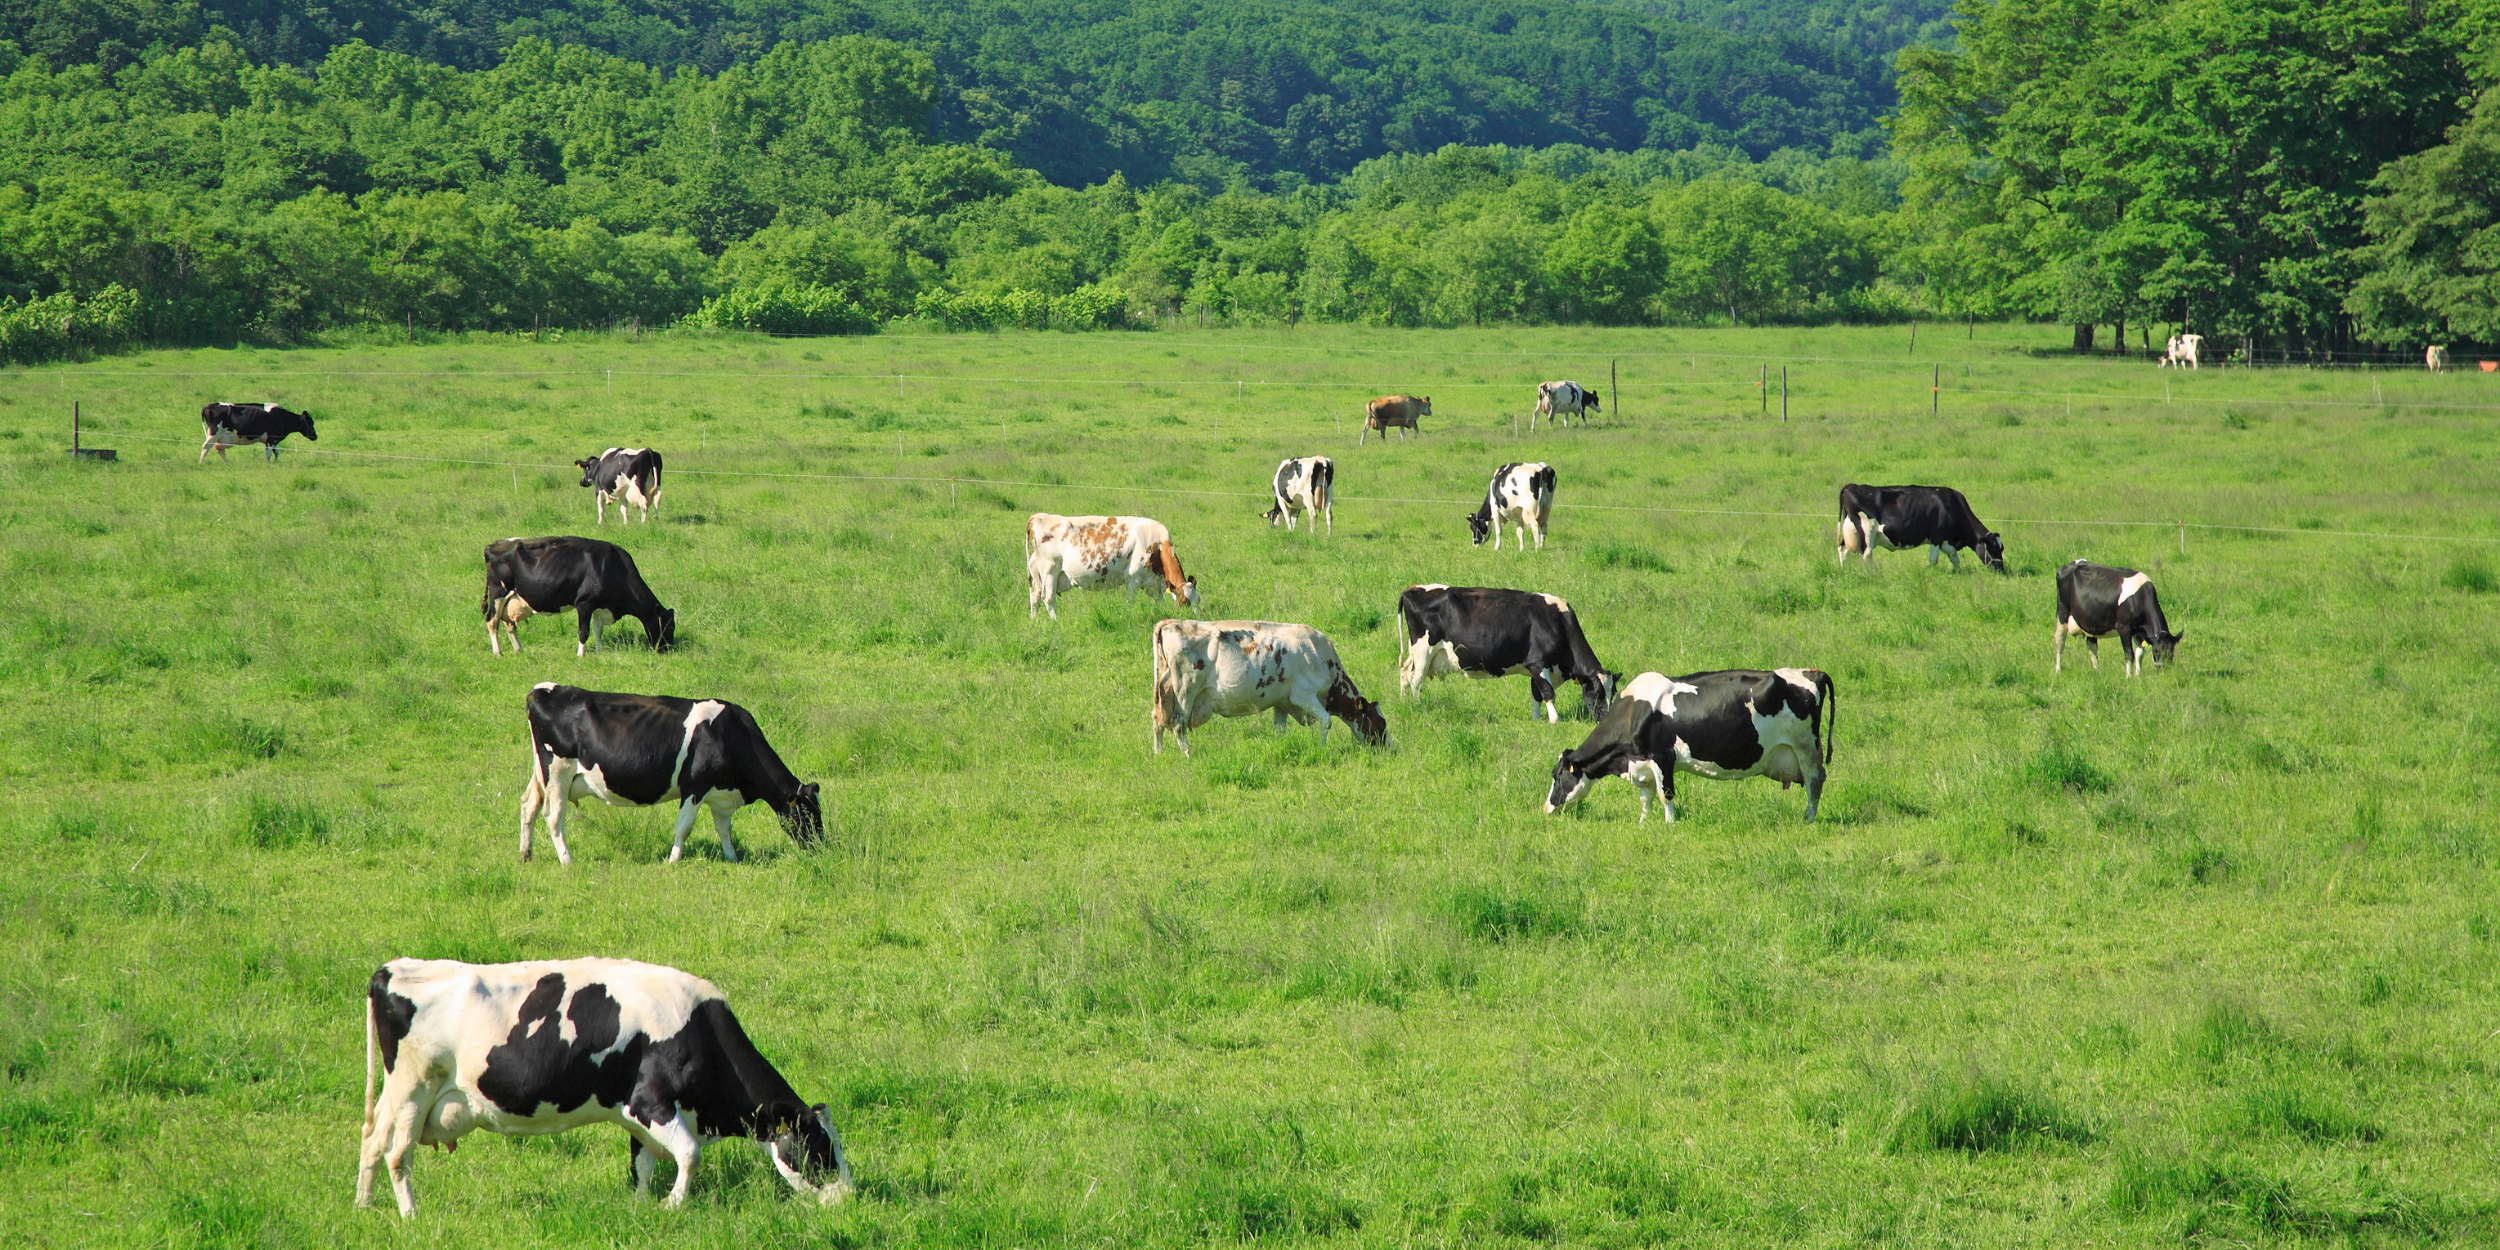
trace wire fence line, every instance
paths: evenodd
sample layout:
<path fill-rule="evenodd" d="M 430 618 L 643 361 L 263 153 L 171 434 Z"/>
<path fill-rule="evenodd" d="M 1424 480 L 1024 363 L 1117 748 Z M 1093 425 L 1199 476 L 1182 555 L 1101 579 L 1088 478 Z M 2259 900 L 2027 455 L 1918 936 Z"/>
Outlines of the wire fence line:
<path fill-rule="evenodd" d="M 957 475 L 847 474 L 682 468 L 666 469 L 673 476 L 1026 488 L 1172 496 L 1272 500 L 1272 493 L 1004 479 Z M 2479 544 L 2500 544 L 2500 537 L 2489 537 L 2240 525 L 2202 522 L 2055 518 L 1999 518 L 1997 524 L 2017 525 L 2132 528 Z M 380 453 L 302 447 L 295 454 L 484 468 L 578 470 L 577 464 Z M 1690 508 L 1557 502 L 1556 509 L 1644 514 L 1714 516 L 1821 520 L 1836 519 L 1833 513 L 1768 510 Z M 1483 502 L 1482 496 L 1464 499 L 1336 494 L 1332 497 L 1346 502 L 1469 507 Z M 190 445 L 188 439 L 115 432 L 113 438 Z"/>

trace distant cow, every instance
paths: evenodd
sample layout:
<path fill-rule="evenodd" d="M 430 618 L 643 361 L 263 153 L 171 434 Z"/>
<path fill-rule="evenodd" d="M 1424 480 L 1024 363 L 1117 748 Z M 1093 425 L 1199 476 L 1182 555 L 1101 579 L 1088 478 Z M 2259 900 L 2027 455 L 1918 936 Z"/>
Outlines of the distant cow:
<path fill-rule="evenodd" d="M 1537 548 L 1542 548 L 1556 483 L 1555 471 L 1545 462 L 1507 463 L 1496 470 L 1489 483 L 1485 503 L 1467 517 L 1473 536 L 1473 545 L 1481 546 L 1489 535 L 1500 550 L 1505 520 L 1515 520 L 1519 530 L 1519 549 L 1526 551 L 1530 532 L 1534 534 Z"/>
<path fill-rule="evenodd" d="M 1585 711 L 1594 719 L 1603 713 L 1614 694 L 1619 675 L 1604 668 L 1586 640 L 1570 604 L 1557 596 L 1516 590 L 1427 584 L 1410 586 L 1400 595 L 1397 615 L 1403 649 L 1399 670 L 1401 691 L 1414 695 L 1428 678 L 1458 673 L 1491 680 L 1522 672 L 1528 676 L 1533 709 L 1541 707 L 1549 724 L 1556 721 L 1556 680 L 1579 682 Z"/>
<path fill-rule="evenodd" d="M 1819 670 L 1787 668 L 1774 671 L 1736 670 L 1698 673 L 1671 679 L 1650 671 L 1633 679 L 1580 747 L 1563 751 L 1554 770 L 1544 811 L 1553 814 L 1583 794 L 1592 781 L 1622 775 L 1641 792 L 1641 817 L 1645 821 L 1649 791 L 1639 789 L 1645 780 L 1657 793 L 1667 822 L 1675 821 L 1673 773 L 1681 771 L 1716 780 L 1762 776 L 1807 787 L 1806 820 L 1814 821 L 1832 750 L 1836 719 L 1825 725 L 1834 690 L 1831 678 Z"/>
<path fill-rule="evenodd" d="M 1290 532 L 1294 527 L 1297 511 L 1306 516 L 1317 516 L 1324 519 L 1329 533 L 1333 535 L 1333 463 L 1329 458 L 1316 456 L 1281 461 L 1272 481 L 1274 505 L 1264 516 L 1272 526 L 1281 521 Z"/>
<path fill-rule="evenodd" d="M 621 520 L 630 522 L 629 508 L 639 505 L 646 525 L 650 520 L 650 511 L 658 502 L 662 489 L 663 459 L 656 450 L 632 448 L 609 448 L 595 456 L 574 462 L 583 472 L 580 486 L 594 489 L 599 522 L 604 523 L 604 508 L 610 502 L 619 502 Z"/>
<path fill-rule="evenodd" d="M 2095 564 L 2079 558 L 2057 571 L 2058 613 L 2054 634 L 2054 671 L 2062 671 L 2063 644 L 2070 634 L 2085 636 L 2095 671 L 2098 667 L 2097 642 L 2100 637 L 2118 635 L 2126 655 L 2126 675 L 2138 676 L 2144 655 L 2148 649 L 2157 668 L 2170 662 L 2183 633 L 2171 633 L 2149 578 L 2136 570 Z"/>
<path fill-rule="evenodd" d="M 1166 526 L 1149 518 L 1133 516 L 1062 516 L 1036 512 L 1027 519 L 1026 543 L 1030 617 L 1036 608 L 1047 608 L 1055 621 L 1055 597 L 1060 591 L 1121 581 L 1132 599 L 1138 586 L 1159 578 L 1168 596 L 1195 609 L 1200 601 L 1196 581 L 1184 573 Z"/>
<path fill-rule="evenodd" d="M 499 629 L 508 630 L 519 655 L 518 623 L 534 614 L 574 610 L 577 617 L 577 657 L 601 641 L 606 623 L 619 618 L 638 619 L 655 652 L 673 649 L 675 612 L 661 604 L 642 578 L 631 556 L 615 544 L 567 535 L 532 539 L 512 538 L 489 544 L 484 551 L 486 578 L 481 608 L 494 652 L 500 655 Z"/>
<path fill-rule="evenodd" d="M 2172 335 L 2167 341 L 2166 351 L 2157 363 L 2163 367 L 2200 368 L 2201 345 L 2203 336 L 2191 334 Z"/>
<path fill-rule="evenodd" d="M 806 1104 L 753 1045 L 715 985 L 675 969 L 611 958 L 486 964 L 402 958 L 378 968 L 368 986 L 365 1110 L 356 1206 L 369 1207 L 375 1171 L 386 1166 L 402 1217 L 413 1217 L 412 1159 L 419 1144 L 454 1150 L 460 1136 L 481 1129 L 504 1135 L 544 1135 L 598 1123 L 616 1123 L 629 1134 L 630 1170 L 638 1192 L 648 1195 L 659 1155 L 673 1158 L 677 1173 L 664 1207 L 683 1203 L 703 1147 L 732 1135 L 763 1142 L 776 1170 L 794 1190 L 833 1205 L 855 1192 L 847 1157 L 825 1104 Z M 376 1057 L 384 1074 L 376 1097 Z"/>
<path fill-rule="evenodd" d="M 263 444 L 267 461 L 277 461 L 283 439 L 298 432 L 309 441 L 318 441 L 313 422 L 308 413 L 297 413 L 274 403 L 209 403 L 201 411 L 205 436 L 200 458 L 202 464 L 212 449 L 225 461 L 227 448 L 249 443 Z"/>
<path fill-rule="evenodd" d="M 2001 535 L 1982 526 L 1964 496 L 1954 488 L 1929 486 L 1869 486 L 1852 483 L 1840 489 L 1836 555 L 1843 563 L 1851 553 L 1870 563 L 1874 549 L 1909 549 L 1927 545 L 1932 568 L 1940 553 L 1950 556 L 1953 568 L 1958 570 L 1960 549 L 1972 549 L 1985 566 L 2006 574 Z"/>
<path fill-rule="evenodd" d="M 1533 432 L 1540 417 L 1568 426 L 1570 417 L 1579 416 L 1585 419 L 1587 412 L 1602 409 L 1601 396 L 1575 381 L 1561 380 L 1539 383 L 1538 398 L 1529 429 Z"/>
<path fill-rule="evenodd" d="M 1388 742 L 1387 726 L 1376 702 L 1364 699 L 1344 670 L 1332 641 L 1310 626 L 1259 621 L 1199 621 L 1168 619 L 1157 622 L 1152 634 L 1154 751 L 1159 754 L 1166 730 L 1173 732 L 1185 755 L 1189 753 L 1188 732 L 1218 716 L 1234 717 L 1272 710 L 1277 731 L 1284 731 L 1288 717 L 1305 724 L 1318 723 L 1324 744 L 1333 716 L 1344 719 L 1359 741 L 1382 746 Z"/>
<path fill-rule="evenodd" d="M 746 804 L 762 802 L 779 816 L 790 839 L 804 846 L 821 836 L 823 826 L 818 784 L 799 782 L 763 736 L 749 711 L 726 701 L 597 692 L 542 682 L 526 698 L 534 761 L 520 811 L 520 855 L 525 861 L 532 856 L 532 821 L 544 806 L 549 834 L 562 864 L 571 863 L 563 827 L 570 802 L 595 797 L 616 806 L 650 806 L 675 800 L 678 811 L 669 863 L 680 860 L 687 835 L 700 809 L 711 809 L 725 861 L 739 858 L 731 836 L 731 815 Z"/>
<path fill-rule="evenodd" d="M 1396 428 L 1420 434 L 1419 417 L 1432 414 L 1431 399 L 1399 395 L 1377 398 L 1368 403 L 1363 432 L 1357 437 L 1359 447 L 1372 431 L 1383 432 L 1385 441 L 1387 430 Z"/>
<path fill-rule="evenodd" d="M 2449 352 L 2445 346 L 2431 346 L 2426 349 L 2425 359 L 2428 370 L 2434 372 L 2445 372 L 2449 365 Z"/>

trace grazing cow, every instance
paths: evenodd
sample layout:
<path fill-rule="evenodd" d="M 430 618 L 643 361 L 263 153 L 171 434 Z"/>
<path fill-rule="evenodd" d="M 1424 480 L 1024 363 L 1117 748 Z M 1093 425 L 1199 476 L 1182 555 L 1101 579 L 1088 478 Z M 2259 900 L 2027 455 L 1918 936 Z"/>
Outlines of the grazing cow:
<path fill-rule="evenodd" d="M 1485 503 L 1467 517 L 1473 536 L 1473 545 L 1481 546 L 1489 535 L 1494 541 L 1497 551 L 1501 548 L 1504 522 L 1515 518 L 1519 532 L 1519 550 L 1527 550 L 1529 533 L 1534 533 L 1537 549 L 1542 548 L 1556 482 L 1555 470 L 1544 462 L 1504 464 L 1492 474 Z"/>
<path fill-rule="evenodd" d="M 2449 352 L 2445 346 L 2429 346 L 2426 351 L 2425 357 L 2427 369 L 2432 372 L 2446 372 L 2449 365 Z"/>
<path fill-rule="evenodd" d="M 1649 791 L 1639 789 L 1644 781 L 1656 790 L 1667 822 L 1675 821 L 1673 773 L 1681 771 L 1716 780 L 1762 776 L 1807 787 L 1806 820 L 1815 820 L 1833 742 L 1824 718 L 1835 690 L 1830 676 L 1818 670 L 1789 668 L 1774 671 L 1736 670 L 1698 673 L 1670 679 L 1651 671 L 1633 679 L 1581 746 L 1560 753 L 1544 810 L 1553 814 L 1580 796 L 1594 780 L 1623 775 L 1641 794 L 1641 817 L 1645 822 Z M 1836 711 L 1828 727 L 1836 732 Z"/>
<path fill-rule="evenodd" d="M 369 1207 L 375 1171 L 386 1165 L 402 1217 L 413 1217 L 412 1159 L 421 1143 L 452 1151 L 462 1135 L 481 1129 L 504 1135 L 541 1135 L 610 1122 L 628 1131 L 630 1169 L 638 1192 L 648 1196 L 659 1155 L 672 1157 L 677 1171 L 664 1207 L 682 1204 L 703 1146 L 733 1135 L 763 1142 L 777 1172 L 797 1191 L 832 1205 L 855 1192 L 846 1154 L 824 1104 L 808 1105 L 757 1051 L 715 985 L 675 969 L 612 958 L 496 964 L 401 958 L 381 966 L 369 981 L 365 1110 L 356 1206 Z M 376 1100 L 377 1054 L 383 1074 Z"/>
<path fill-rule="evenodd" d="M 1395 428 L 1420 434 L 1419 417 L 1432 414 L 1431 399 L 1400 395 L 1377 398 L 1368 403 L 1364 427 L 1358 438 L 1359 447 L 1372 431 L 1383 432 L 1385 441 L 1388 429 Z"/>
<path fill-rule="evenodd" d="M 731 815 L 742 806 L 761 801 L 779 816 L 790 839 L 804 846 L 821 836 L 823 825 L 818 784 L 800 783 L 775 752 L 746 708 L 723 701 L 599 692 L 541 682 L 526 698 L 534 760 L 520 812 L 520 856 L 527 861 L 532 855 L 532 821 L 544 805 L 548 830 L 562 865 L 571 863 L 563 825 L 571 801 L 596 797 L 613 806 L 649 806 L 676 800 L 678 811 L 669 863 L 678 861 L 699 809 L 710 808 L 726 861 L 739 859 L 731 835 Z"/>
<path fill-rule="evenodd" d="M 1036 607 L 1047 608 L 1055 621 L 1055 597 L 1061 591 L 1121 580 L 1132 598 L 1139 585 L 1160 577 L 1166 595 L 1194 609 L 1200 602 L 1196 581 L 1183 572 L 1166 527 L 1150 518 L 1131 516 L 1062 516 L 1038 512 L 1028 517 L 1026 543 L 1030 618 Z"/>
<path fill-rule="evenodd" d="M 1345 672 L 1332 641 L 1311 626 L 1258 621 L 1202 621 L 1167 619 L 1157 622 L 1152 634 L 1154 752 L 1160 753 L 1165 732 L 1171 731 L 1187 756 L 1189 732 L 1217 716 L 1244 716 L 1272 710 L 1277 731 L 1284 731 L 1288 717 L 1305 724 L 1318 723 L 1324 745 L 1333 716 L 1343 718 L 1360 742 L 1387 745 L 1387 726 L 1376 702 L 1364 699 Z"/>
<path fill-rule="evenodd" d="M 2180 334 L 2169 337 L 2164 355 L 2156 363 L 2162 367 L 2200 368 L 2201 344 L 2204 336 L 2192 334 Z"/>
<path fill-rule="evenodd" d="M 1306 515 L 1324 517 L 1329 534 L 1333 534 L 1333 462 L 1327 457 L 1315 456 L 1281 461 L 1273 480 L 1274 506 L 1263 515 L 1273 527 L 1280 519 L 1289 532 L 1294 528 L 1297 510 Z"/>
<path fill-rule="evenodd" d="M 575 610 L 577 617 L 577 658 L 601 641 L 606 623 L 619 618 L 639 619 L 654 651 L 673 650 L 675 612 L 661 604 L 644 582 L 632 558 L 620 547 L 603 541 L 567 536 L 530 539 L 510 538 L 485 547 L 486 582 L 481 606 L 495 654 L 500 654 L 499 628 L 508 630 L 519 655 L 518 623 L 534 614 Z"/>
<path fill-rule="evenodd" d="M 2053 632 L 2054 671 L 2062 672 L 2063 646 L 2068 634 L 2085 636 L 2095 671 L 2098 667 L 2097 642 L 2100 637 L 2118 635 L 2126 655 L 2126 675 L 2136 677 L 2148 649 L 2157 668 L 2170 662 L 2183 633 L 2170 632 L 2150 578 L 2136 570 L 2095 564 L 2079 558 L 2057 571 L 2057 624 Z"/>
<path fill-rule="evenodd" d="M 1579 416 L 1585 420 L 1587 413 L 1602 408 L 1601 396 L 1575 381 L 1561 380 L 1539 383 L 1538 398 L 1529 429 L 1533 432 L 1539 417 L 1568 426 L 1570 417 Z"/>
<path fill-rule="evenodd" d="M 580 486 L 594 489 L 599 522 L 604 524 L 604 508 L 610 502 L 619 502 L 621 520 L 630 523 L 629 508 L 639 504 L 646 525 L 650 520 L 650 511 L 658 502 L 662 489 L 663 459 L 656 450 L 633 448 L 608 448 L 596 456 L 574 462 L 583 472 Z"/>
<path fill-rule="evenodd" d="M 263 444 L 267 461 L 278 460 L 282 441 L 291 434 L 300 434 L 309 441 L 318 441 L 311 415 L 288 410 L 275 403 L 208 403 L 201 412 L 205 435 L 199 463 L 203 463 L 212 448 L 224 463 L 228 448 L 248 443 Z"/>
<path fill-rule="evenodd" d="M 1613 697 L 1620 675 L 1603 668 L 1586 640 L 1570 604 L 1557 596 L 1516 590 L 1423 584 L 1407 587 L 1400 597 L 1397 612 L 1403 650 L 1399 670 L 1401 691 L 1412 695 L 1430 678 L 1458 673 L 1493 680 L 1523 671 L 1529 677 L 1532 712 L 1541 707 L 1549 724 L 1556 721 L 1556 678 L 1580 683 L 1585 711 L 1593 719 L 1601 715 Z"/>
<path fill-rule="evenodd" d="M 1836 555 L 1843 564 L 1849 554 L 1859 554 L 1870 564 L 1874 549 L 1909 549 L 1924 545 L 1929 548 L 1931 568 L 1941 553 L 1950 556 L 1953 568 L 1958 570 L 1960 549 L 1972 549 L 1985 566 L 2006 574 L 2001 535 L 1982 526 L 1964 496 L 1954 488 L 1926 486 L 1868 486 L 1852 483 L 1840 489 Z"/>

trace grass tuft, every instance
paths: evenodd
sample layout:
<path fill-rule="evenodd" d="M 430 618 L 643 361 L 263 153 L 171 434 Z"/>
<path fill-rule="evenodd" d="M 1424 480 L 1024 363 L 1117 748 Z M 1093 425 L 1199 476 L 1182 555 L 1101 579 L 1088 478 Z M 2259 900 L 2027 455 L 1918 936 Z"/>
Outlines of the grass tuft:
<path fill-rule="evenodd" d="M 304 845 L 324 845 L 331 839 L 332 822 L 319 806 L 308 798 L 255 791 L 246 796 L 237 807 L 236 825 L 242 841 L 260 850 L 282 850 Z"/>
<path fill-rule="evenodd" d="M 1462 934 L 1471 938 L 1495 942 L 1573 936 L 1583 931 L 1586 923 L 1586 902 L 1581 892 L 1555 887 L 1466 886 L 1453 893 L 1448 910 Z"/>
<path fill-rule="evenodd" d="M 1669 575 L 1673 570 L 1662 556 L 1646 548 L 1618 540 L 1609 539 L 1596 542 L 1583 550 L 1584 559 L 1594 568 L 1617 569 Z"/>
<path fill-rule="evenodd" d="M 2042 748 L 2020 771 L 2025 782 L 2040 788 L 2078 793 L 2106 792 L 2114 787 L 2114 779 L 2082 752 L 2061 741 L 2053 740 Z"/>
<path fill-rule="evenodd" d="M 2270 1084 L 2249 1092 L 2242 1100 L 2238 1111 L 2245 1124 L 2255 1130 L 2287 1134 L 2313 1143 L 2376 1142 L 2383 1138 L 2383 1131 L 2376 1125 L 2318 1095 L 2288 1085 Z"/>
<path fill-rule="evenodd" d="M 2051 1097 L 2000 1078 L 1970 1074 L 1940 1075 L 1915 1097 L 1887 1139 L 1887 1147 L 1895 1153 L 1928 1151 L 1999 1152 L 2045 1143 L 2085 1144 L 2096 1139 L 2096 1134 Z"/>
<path fill-rule="evenodd" d="M 2500 577 L 2496 577 L 2489 565 L 2476 558 L 2464 557 L 2451 563 L 2441 579 L 2443 585 L 2468 594 L 2486 594 L 2500 588 Z"/>

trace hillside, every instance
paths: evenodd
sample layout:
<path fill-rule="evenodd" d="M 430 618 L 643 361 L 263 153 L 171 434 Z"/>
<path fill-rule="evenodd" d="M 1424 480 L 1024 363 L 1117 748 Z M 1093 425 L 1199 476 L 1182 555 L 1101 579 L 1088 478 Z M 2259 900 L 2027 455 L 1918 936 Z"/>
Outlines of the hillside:
<path fill-rule="evenodd" d="M 1906 40 L 1937 33 L 1938 3 L 1852 13 L 1785 0 L 1749 4 L 1621 5 L 1558 0 L 811 0 L 785 5 L 707 2 L 662 6 L 591 0 L 550 3 L 254 0 L 77 6 L 13 0 L 0 5 L 0 36 L 54 69 L 86 62 L 117 70 L 153 45 L 184 45 L 224 26 L 256 61 L 311 65 L 352 39 L 466 70 L 493 67 L 515 40 L 532 35 L 596 48 L 658 68 L 716 71 L 751 62 L 777 43 L 867 33 L 927 52 L 939 75 L 936 138 L 993 145 L 1060 186 L 1091 185 L 1117 171 L 1139 184 L 1177 176 L 1216 185 L 1242 175 L 1272 187 L 1333 180 L 1371 156 L 1435 150 L 1447 143 L 1681 149 L 1709 141 L 1761 155 L 1789 146 L 1860 154 L 1877 143 L 1876 119 L 1891 105 L 1890 57 Z"/>

